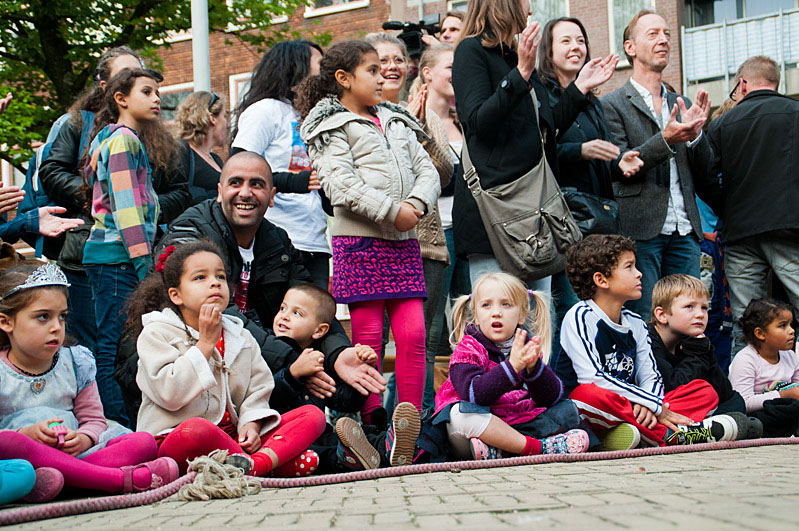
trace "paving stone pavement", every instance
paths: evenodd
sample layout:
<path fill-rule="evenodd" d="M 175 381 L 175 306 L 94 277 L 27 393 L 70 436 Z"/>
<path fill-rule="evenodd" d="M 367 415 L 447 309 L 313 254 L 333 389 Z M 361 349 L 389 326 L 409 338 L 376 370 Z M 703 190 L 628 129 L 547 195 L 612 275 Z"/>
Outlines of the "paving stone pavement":
<path fill-rule="evenodd" d="M 765 447 L 579 463 L 565 463 L 428 474 L 315 487 L 264 490 L 261 494 L 238 499 L 203 502 L 181 502 L 173 497 L 156 505 L 48 520 L 21 525 L 15 529 L 146 529 L 152 531 L 189 527 L 204 529 L 225 527 L 294 529 L 433 528 L 440 530 L 457 527 L 484 531 L 506 528 L 540 527 L 598 529 L 619 528 L 746 529 L 765 530 L 796 525 L 799 500 L 799 446 Z"/>

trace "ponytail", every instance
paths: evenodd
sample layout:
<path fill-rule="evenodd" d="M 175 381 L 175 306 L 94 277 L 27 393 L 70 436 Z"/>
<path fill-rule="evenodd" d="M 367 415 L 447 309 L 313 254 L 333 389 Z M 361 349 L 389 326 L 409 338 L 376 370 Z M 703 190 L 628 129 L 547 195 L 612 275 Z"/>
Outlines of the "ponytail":
<path fill-rule="evenodd" d="M 470 307 L 471 299 L 471 295 L 462 295 L 453 302 L 452 311 L 453 330 L 450 336 L 450 343 L 454 348 L 462 339 L 465 332 L 466 325 L 473 321 L 472 311 Z"/>
<path fill-rule="evenodd" d="M 542 360 L 546 365 L 550 358 L 552 347 L 552 333 L 551 320 L 549 308 L 549 302 L 546 296 L 540 291 L 528 291 L 535 304 L 532 316 L 532 322 L 530 323 L 531 335 L 539 336 L 541 340 L 540 347 L 542 356 Z"/>

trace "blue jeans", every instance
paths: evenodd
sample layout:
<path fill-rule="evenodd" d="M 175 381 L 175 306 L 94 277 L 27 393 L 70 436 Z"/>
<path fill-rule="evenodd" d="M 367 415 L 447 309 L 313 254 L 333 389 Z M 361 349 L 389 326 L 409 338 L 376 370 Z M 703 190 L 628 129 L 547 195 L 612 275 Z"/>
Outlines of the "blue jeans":
<path fill-rule="evenodd" d="M 97 383 L 106 418 L 117 421 L 125 426 L 130 425 L 126 409 L 119 386 L 113 376 L 118 344 L 127 316 L 126 312 L 127 298 L 140 281 L 132 264 L 107 264 L 105 265 L 87 265 L 86 269 L 94 298 L 94 305 L 97 333 L 95 357 L 97 368 Z"/>
<path fill-rule="evenodd" d="M 640 299 L 627 301 L 626 307 L 640 315 L 643 319 L 648 320 L 651 314 L 652 291 L 656 282 L 667 275 L 680 273 L 700 278 L 700 243 L 693 233 L 682 236 L 677 233 L 669 235 L 661 234 L 649 240 L 635 242 L 637 246 L 636 267 L 642 274 L 642 295 Z"/>
<path fill-rule="evenodd" d="M 87 273 L 83 271 L 75 271 L 63 269 L 70 284 L 68 291 L 68 304 L 67 331 L 79 344 L 89 349 L 93 354 L 96 350 L 96 341 L 97 329 L 93 295 Z"/>
<path fill-rule="evenodd" d="M 559 348 L 559 330 L 566 313 L 572 307 L 580 301 L 573 289 L 567 277 L 565 272 L 561 272 L 551 276 L 551 290 L 555 316 L 552 328 L 554 340 L 553 343 L 553 352 Z"/>

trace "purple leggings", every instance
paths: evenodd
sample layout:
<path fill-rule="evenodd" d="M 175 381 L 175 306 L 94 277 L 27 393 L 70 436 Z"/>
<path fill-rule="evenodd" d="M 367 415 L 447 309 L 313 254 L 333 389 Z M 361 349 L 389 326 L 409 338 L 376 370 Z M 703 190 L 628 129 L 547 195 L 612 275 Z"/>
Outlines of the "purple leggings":
<path fill-rule="evenodd" d="M 35 441 L 24 435 L 14 431 L 0 431 L 0 459 L 23 459 L 31 463 L 34 468 L 49 467 L 57 469 L 64 475 L 65 485 L 74 488 L 95 490 L 113 493 L 122 493 L 125 473 L 120 467 L 136 465 L 156 459 L 158 449 L 155 440 L 151 434 L 144 432 L 137 432 L 117 437 L 108 442 L 105 448 L 97 451 L 83 459 L 79 459 L 57 449 Z M 133 471 L 133 484 L 143 486 L 150 485 L 151 473 L 146 467 Z"/>
<path fill-rule="evenodd" d="M 396 346 L 396 355 L 395 370 L 397 387 L 398 402 L 410 402 L 421 412 L 425 375 L 425 332 L 423 308 L 423 300 L 418 298 L 365 301 L 349 303 L 351 318 L 353 342 L 367 345 L 380 352 L 382 341 L 384 308 L 387 311 Z M 376 394 L 370 394 L 362 410 L 367 416 L 374 410 L 381 406 L 381 396 Z M 380 362 L 377 369 L 381 370 Z"/>

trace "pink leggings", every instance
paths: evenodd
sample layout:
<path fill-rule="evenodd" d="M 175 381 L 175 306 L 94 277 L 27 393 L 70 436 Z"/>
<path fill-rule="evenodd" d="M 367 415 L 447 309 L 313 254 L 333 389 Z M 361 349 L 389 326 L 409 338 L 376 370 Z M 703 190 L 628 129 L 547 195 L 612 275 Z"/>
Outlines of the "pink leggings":
<path fill-rule="evenodd" d="M 158 451 L 158 457 L 168 456 L 173 458 L 179 465 L 181 474 L 185 474 L 189 461 L 218 449 L 226 450 L 230 453 L 246 453 L 234 439 L 219 427 L 206 419 L 195 417 L 182 422 L 164 438 Z M 324 431 L 326 420 L 321 410 L 312 405 L 306 405 L 282 414 L 280 424 L 261 438 L 262 449 L 269 448 L 278 456 L 278 464 L 287 463 L 305 451 Z"/>
<path fill-rule="evenodd" d="M 384 314 L 384 309 L 387 309 L 390 323 L 396 346 L 395 368 L 398 402 L 411 402 L 421 412 L 425 378 L 425 332 L 423 308 L 423 300 L 418 298 L 365 301 L 349 304 L 352 328 L 353 342 L 370 346 L 379 353 L 382 345 Z M 363 414 L 369 414 L 381 405 L 381 395 L 370 394 L 362 410 Z M 378 369 L 382 368 L 379 362 Z"/>
<path fill-rule="evenodd" d="M 157 446 L 153 436 L 145 432 L 137 432 L 117 437 L 108 442 L 105 448 L 97 451 L 83 459 L 78 459 L 60 450 L 32 440 L 25 435 L 12 431 L 0 431 L 0 459 L 23 459 L 29 461 L 34 468 L 49 467 L 59 470 L 64 476 L 66 486 L 121 494 L 123 487 L 124 473 L 121 467 L 136 465 L 156 459 Z M 133 484 L 140 486 L 150 486 L 151 473 L 145 467 L 133 471 Z"/>

